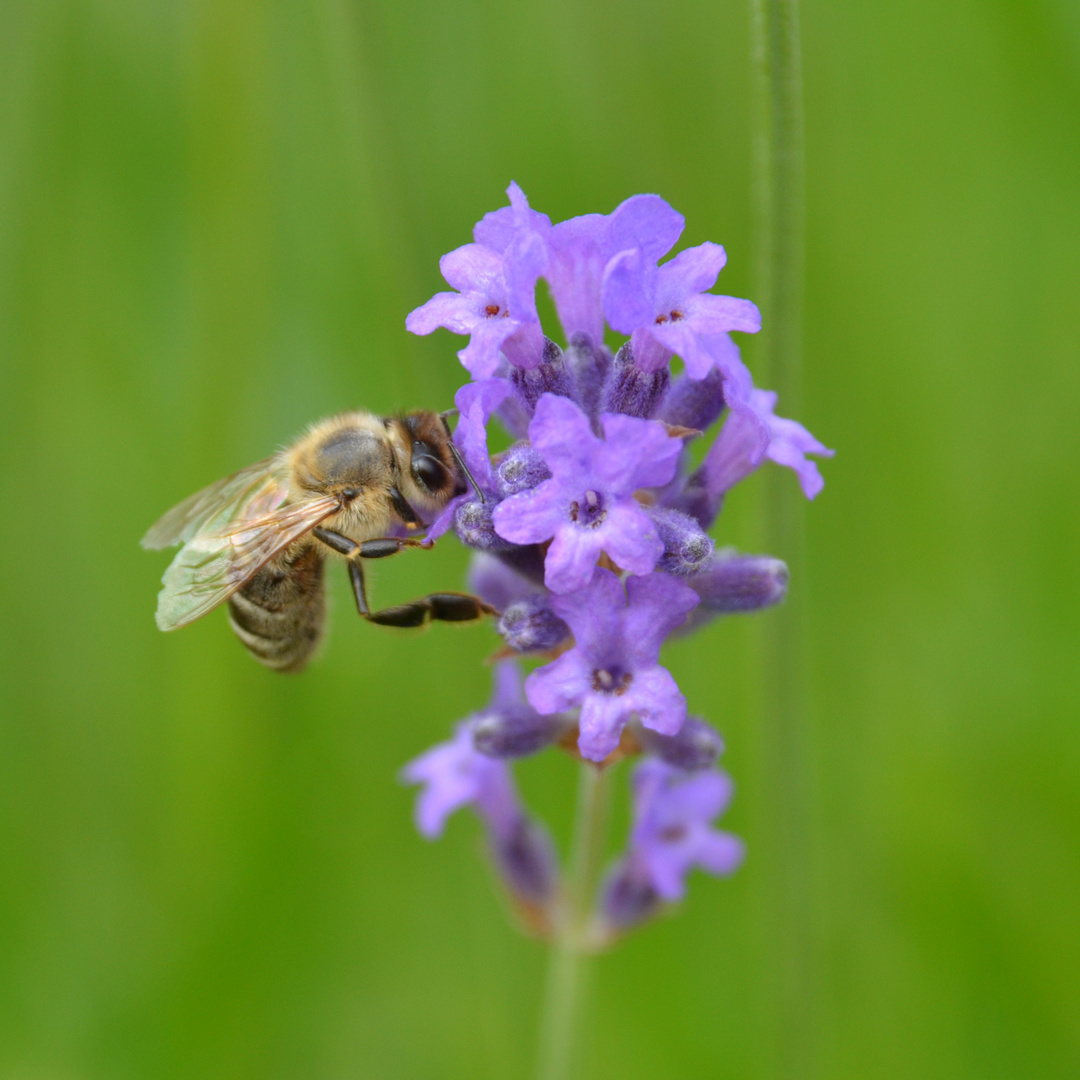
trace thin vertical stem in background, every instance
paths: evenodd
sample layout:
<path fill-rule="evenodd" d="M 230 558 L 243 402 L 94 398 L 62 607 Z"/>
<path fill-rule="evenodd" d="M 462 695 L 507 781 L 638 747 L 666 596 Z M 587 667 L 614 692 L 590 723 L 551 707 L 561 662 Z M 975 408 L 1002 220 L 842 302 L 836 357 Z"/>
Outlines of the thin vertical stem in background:
<path fill-rule="evenodd" d="M 572 846 L 566 889 L 566 907 L 553 944 L 542 1009 L 537 1080 L 568 1080 L 581 1075 L 580 1053 L 587 1000 L 587 943 L 585 939 L 591 912 L 591 905 L 602 862 L 608 803 L 609 771 L 583 761 L 581 770 Z"/>
<path fill-rule="evenodd" d="M 791 587 L 786 605 L 771 614 L 764 632 L 764 803 L 770 808 L 766 855 L 772 892 L 767 905 L 772 977 L 768 995 L 780 1077 L 807 1077 L 814 1072 L 810 1007 L 815 995 L 810 970 L 812 936 L 810 796 L 804 634 L 804 502 L 787 475 L 769 469 L 765 484 L 765 549 L 789 563 Z M 759 359 L 760 385 L 777 391 L 784 416 L 800 416 L 804 237 L 804 148 L 798 0 L 750 0 L 754 91 L 754 183 L 757 278 L 755 295 L 763 314 Z"/>

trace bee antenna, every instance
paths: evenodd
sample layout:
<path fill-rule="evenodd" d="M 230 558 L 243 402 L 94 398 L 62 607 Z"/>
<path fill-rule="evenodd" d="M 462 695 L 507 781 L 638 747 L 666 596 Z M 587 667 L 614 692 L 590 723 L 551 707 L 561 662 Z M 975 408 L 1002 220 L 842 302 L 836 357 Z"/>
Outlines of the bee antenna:
<path fill-rule="evenodd" d="M 481 503 L 485 503 L 486 500 L 482 490 L 476 482 L 464 460 L 451 438 L 448 444 L 449 450 L 475 492 Z"/>

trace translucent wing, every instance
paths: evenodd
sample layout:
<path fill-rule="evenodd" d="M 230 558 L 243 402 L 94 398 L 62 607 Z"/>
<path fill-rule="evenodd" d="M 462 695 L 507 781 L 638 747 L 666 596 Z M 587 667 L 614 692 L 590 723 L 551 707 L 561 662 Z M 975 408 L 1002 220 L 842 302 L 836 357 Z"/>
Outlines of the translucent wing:
<path fill-rule="evenodd" d="M 173 508 L 151 527 L 140 543 L 147 549 L 161 549 L 190 541 L 200 532 L 220 530 L 242 517 L 251 518 L 268 514 L 279 506 L 288 495 L 288 470 L 284 459 L 278 455 L 258 462 L 201 490 Z"/>
<path fill-rule="evenodd" d="M 222 529 L 199 531 L 187 541 L 163 576 L 156 617 L 157 625 L 164 631 L 175 629 L 195 621 L 223 602 L 278 553 L 320 522 L 340 509 L 341 503 L 337 497 L 325 496 L 253 516 L 244 513 L 240 520 L 228 522 Z M 267 495 L 258 488 L 251 505 L 261 509 Z"/>

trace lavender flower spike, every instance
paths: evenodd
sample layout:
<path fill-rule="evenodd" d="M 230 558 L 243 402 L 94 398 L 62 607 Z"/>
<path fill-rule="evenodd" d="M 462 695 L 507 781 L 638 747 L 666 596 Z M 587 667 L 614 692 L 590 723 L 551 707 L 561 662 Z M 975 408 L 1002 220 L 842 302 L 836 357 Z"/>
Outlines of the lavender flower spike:
<path fill-rule="evenodd" d="M 545 561 L 545 582 L 552 591 L 562 594 L 588 585 L 601 551 L 606 551 L 619 566 L 639 575 L 651 571 L 665 550 L 653 523 L 633 496 L 635 489 L 664 485 L 673 478 L 682 441 L 669 436 L 663 424 L 626 416 L 605 414 L 601 419 L 606 440 L 596 437 L 585 414 L 570 400 L 546 393 L 540 400 L 528 431 L 533 447 L 542 454 L 553 476 L 533 489 L 512 495 L 494 508 L 493 521 L 497 534 L 514 543 L 525 544 L 553 539 Z"/>
<path fill-rule="evenodd" d="M 526 680 L 526 697 L 541 714 L 559 713 L 580 705 L 579 751 L 587 759 L 600 762 L 618 745 L 623 727 L 635 713 L 644 726 L 667 735 L 678 733 L 687 715 L 686 701 L 669 672 L 657 663 L 662 641 L 699 601 L 695 592 L 664 573 L 628 578 L 625 589 L 614 572 L 598 568 L 591 584 L 570 594 L 553 597 L 550 605 L 575 634 L 575 647 L 550 664 L 531 673 Z"/>
<path fill-rule="evenodd" d="M 630 844 L 630 857 L 643 867 L 652 886 L 660 897 L 668 901 L 681 899 L 685 891 L 684 877 L 692 867 L 699 866 L 713 875 L 726 875 L 735 871 L 744 859 L 744 846 L 737 837 L 710 828 L 711 822 L 727 808 L 734 788 L 728 776 L 718 770 L 689 773 L 654 759 L 645 759 L 637 767 L 633 775 L 634 798 L 634 821 Z"/>

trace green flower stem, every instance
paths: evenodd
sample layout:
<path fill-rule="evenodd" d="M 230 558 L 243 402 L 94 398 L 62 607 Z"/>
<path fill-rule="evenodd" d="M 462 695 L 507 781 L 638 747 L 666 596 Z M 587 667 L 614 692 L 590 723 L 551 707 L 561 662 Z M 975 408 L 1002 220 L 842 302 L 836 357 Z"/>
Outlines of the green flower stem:
<path fill-rule="evenodd" d="M 763 799 L 769 816 L 763 839 L 771 891 L 764 908 L 768 914 L 772 980 L 765 993 L 780 1060 L 777 1074 L 789 1079 L 814 1073 L 810 1005 L 814 998 L 810 954 L 813 942 L 810 841 L 811 791 L 807 725 L 804 617 L 804 503 L 785 470 L 766 470 L 765 549 L 788 562 L 792 582 L 787 604 L 769 615 L 765 628 L 764 671 Z M 777 391 L 784 416 L 800 416 L 804 235 L 804 144 L 798 0 L 750 0 L 754 83 L 755 245 L 758 261 L 755 295 L 764 315 L 759 357 L 760 384 Z"/>
<path fill-rule="evenodd" d="M 609 770 L 582 762 L 572 848 L 566 887 L 564 911 L 553 942 L 542 1010 L 537 1080 L 564 1080 L 581 1075 L 579 1057 L 588 993 L 588 929 L 592 911 L 592 903 L 602 864 L 610 787 Z"/>

